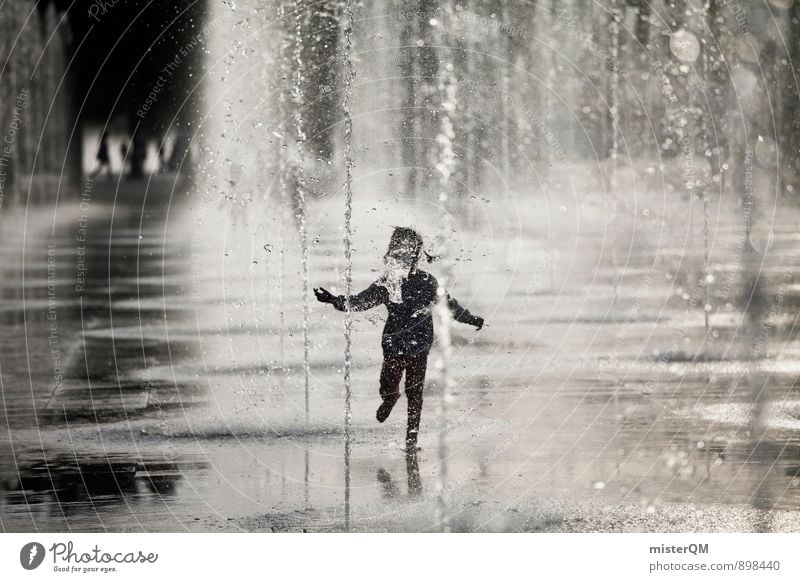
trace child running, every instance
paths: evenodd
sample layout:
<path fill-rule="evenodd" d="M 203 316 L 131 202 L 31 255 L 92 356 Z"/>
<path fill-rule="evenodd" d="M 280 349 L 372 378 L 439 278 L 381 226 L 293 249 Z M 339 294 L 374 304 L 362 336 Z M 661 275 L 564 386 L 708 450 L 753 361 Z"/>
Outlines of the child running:
<path fill-rule="evenodd" d="M 387 419 L 400 396 L 400 382 L 405 372 L 405 390 L 408 401 L 408 415 L 406 439 L 406 451 L 416 451 L 423 399 L 423 392 L 428 356 L 434 337 L 432 307 L 437 299 L 438 283 L 432 275 L 416 268 L 423 251 L 423 239 L 412 228 L 396 227 L 393 232 L 385 258 L 386 274 L 360 293 L 350 297 L 350 311 L 363 311 L 379 305 L 387 305 L 388 315 L 382 337 L 383 362 L 380 377 L 379 390 L 382 402 L 376 413 L 376 418 L 381 424 Z M 472 314 L 447 295 L 448 306 L 455 320 L 482 329 L 485 320 Z M 332 304 L 339 311 L 345 311 L 345 296 L 335 296 L 322 287 L 313 289 L 319 302 Z"/>

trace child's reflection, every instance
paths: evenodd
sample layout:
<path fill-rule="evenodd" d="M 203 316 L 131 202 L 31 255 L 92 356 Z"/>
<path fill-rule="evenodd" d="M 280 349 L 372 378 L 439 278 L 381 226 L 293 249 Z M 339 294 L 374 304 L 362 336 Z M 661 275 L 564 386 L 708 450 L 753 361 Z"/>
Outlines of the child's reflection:
<path fill-rule="evenodd" d="M 422 493 L 422 486 L 417 455 L 417 452 L 406 453 L 406 461 L 408 497 L 419 497 Z M 391 475 L 384 469 L 380 468 L 377 472 L 377 479 L 383 489 L 384 496 L 388 499 L 397 499 L 401 496 L 396 483 L 392 479 Z"/>

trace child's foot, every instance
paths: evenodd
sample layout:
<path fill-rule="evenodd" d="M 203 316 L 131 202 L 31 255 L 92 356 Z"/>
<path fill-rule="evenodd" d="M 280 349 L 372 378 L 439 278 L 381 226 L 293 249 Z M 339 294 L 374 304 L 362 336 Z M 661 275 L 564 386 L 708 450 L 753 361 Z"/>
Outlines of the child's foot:
<path fill-rule="evenodd" d="M 399 398 L 391 398 L 389 399 L 385 399 L 379 407 L 376 412 L 376 418 L 379 423 L 383 423 L 389 416 L 392 410 L 398 399 Z"/>

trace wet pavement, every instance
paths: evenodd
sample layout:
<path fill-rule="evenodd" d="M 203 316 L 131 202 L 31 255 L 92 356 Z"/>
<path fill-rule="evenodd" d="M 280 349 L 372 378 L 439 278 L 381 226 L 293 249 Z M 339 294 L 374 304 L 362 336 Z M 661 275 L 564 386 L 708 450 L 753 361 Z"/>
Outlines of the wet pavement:
<path fill-rule="evenodd" d="M 3 225 L 0 374 L 4 412 L 0 437 L 0 525 L 4 531 L 342 531 L 347 523 L 356 531 L 435 531 L 439 478 L 436 354 L 432 354 L 419 453 L 409 456 L 400 450 L 405 421 L 404 398 L 385 425 L 375 423 L 382 311 L 359 313 L 354 325 L 353 424 L 349 491 L 345 491 L 342 315 L 312 303 L 310 322 L 310 410 L 305 414 L 298 241 L 291 217 L 268 206 L 245 210 L 199 202 L 163 177 L 148 186 L 128 182 L 119 190 L 97 183 L 89 209 L 67 200 L 58 209 L 36 208 Z M 453 328 L 455 393 L 447 421 L 447 504 L 450 526 L 457 531 L 795 531 L 800 529 L 800 403 L 795 384 L 800 365 L 795 308 L 800 300 L 800 260 L 795 252 L 797 212 L 785 211 L 772 221 L 772 247 L 759 260 L 758 273 L 772 309 L 757 350 L 741 306 L 746 276 L 736 256 L 740 230 L 733 212 L 714 224 L 713 283 L 703 284 L 702 241 L 694 224 L 670 215 L 668 231 L 618 224 L 614 240 L 604 228 L 580 229 L 566 220 L 556 242 L 535 227 L 459 231 L 465 246 L 456 263 L 453 295 L 489 322 L 481 333 L 465 326 Z M 343 268 L 339 206 L 329 199 L 313 206 L 309 224 L 312 285 L 336 285 Z M 356 217 L 355 286 L 366 286 L 376 275 L 392 216 L 371 215 L 372 204 Z M 712 307 L 707 330 L 701 296 L 705 292 Z"/>

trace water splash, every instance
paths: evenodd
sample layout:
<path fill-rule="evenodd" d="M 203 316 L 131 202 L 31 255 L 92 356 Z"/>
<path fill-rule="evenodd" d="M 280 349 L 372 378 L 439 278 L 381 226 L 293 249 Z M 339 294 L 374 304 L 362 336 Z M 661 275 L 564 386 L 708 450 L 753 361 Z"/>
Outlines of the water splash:
<path fill-rule="evenodd" d="M 703 205 L 703 233 L 704 255 L 703 278 L 703 304 L 704 322 L 706 337 L 708 337 L 710 326 L 709 318 L 711 309 L 710 300 L 710 286 L 713 280 L 713 276 L 710 271 L 709 223 L 709 208 L 707 190 L 709 185 L 704 183 L 701 193 Z M 702 52 L 702 73 L 700 94 L 703 95 L 703 89 L 708 86 L 709 68 L 708 45 L 706 42 Z M 709 131 L 706 116 L 704 111 L 701 115 L 701 121 L 703 145 L 703 160 L 709 153 Z M 707 20 L 709 13 L 710 3 L 706 0 L 700 13 L 701 17 Z"/>
<path fill-rule="evenodd" d="M 286 333 L 287 325 L 285 315 L 286 311 L 284 287 L 285 283 L 285 248 L 286 244 L 285 223 L 285 212 L 284 214 L 284 220 L 281 220 L 280 239 L 281 247 L 279 261 L 279 297 L 280 323 L 279 354 L 281 366 L 286 366 L 285 353 Z"/>
<path fill-rule="evenodd" d="M 691 64 L 697 59 L 700 54 L 700 44 L 696 36 L 688 30 L 682 29 L 671 35 L 669 44 L 671 52 L 681 63 Z"/>
<path fill-rule="evenodd" d="M 306 137 L 304 128 L 303 109 L 305 102 L 305 97 L 303 87 L 303 70 L 302 49 L 303 45 L 302 26 L 302 14 L 299 0 L 294 0 L 292 5 L 294 18 L 294 45 L 293 58 L 295 70 L 293 92 L 294 109 L 293 116 L 297 142 L 296 146 L 296 210 L 301 248 L 303 320 L 302 322 L 303 344 L 304 403 L 306 422 L 309 422 L 309 378 L 310 374 L 309 361 L 309 284 L 307 214 L 305 191 L 304 150 Z"/>
<path fill-rule="evenodd" d="M 345 290 L 345 310 L 344 327 L 345 345 L 344 368 L 345 403 L 345 529 L 349 531 L 350 527 L 350 466 L 352 407 L 351 401 L 352 339 L 352 317 L 350 301 L 352 290 L 352 219 L 353 197 L 353 173 L 352 132 L 353 126 L 351 112 L 352 89 L 355 76 L 355 68 L 352 60 L 353 0 L 347 0 L 344 6 L 344 40 L 343 63 L 345 69 L 343 99 L 342 103 L 344 123 L 345 203 L 344 238 L 344 248 L 346 264 L 344 276 Z"/>
<path fill-rule="evenodd" d="M 437 139 L 439 150 L 439 161 L 436 166 L 439 177 L 439 200 L 443 217 L 442 222 L 442 272 L 438 280 L 436 312 L 438 321 L 438 332 L 441 354 L 436 364 L 441 391 L 437 409 L 439 428 L 438 454 L 439 460 L 439 479 L 437 485 L 437 512 L 436 519 L 443 532 L 451 531 L 447 512 L 448 501 L 447 494 L 448 466 L 447 426 L 449 401 L 451 400 L 452 380 L 449 369 L 452 349 L 450 332 L 452 323 L 452 319 L 448 304 L 446 289 L 452 275 L 452 263 L 447 247 L 452 234 L 451 216 L 447 210 L 452 185 L 450 178 L 455 170 L 456 160 L 453 148 L 455 134 L 451 117 L 457 109 L 456 87 L 457 83 L 454 72 L 454 67 L 449 50 L 446 58 L 440 60 L 441 65 L 439 90 L 442 101 L 440 113 L 440 129 Z M 448 47 L 448 41 L 441 26 L 437 26 L 439 47 Z M 449 4 L 445 9 L 451 13 L 453 9 Z M 449 15 L 448 21 L 452 19 L 452 14 Z"/>
<path fill-rule="evenodd" d="M 612 200 L 615 205 L 618 198 L 618 163 L 620 139 L 619 106 L 619 97 L 620 75 L 618 66 L 612 66 L 610 82 L 610 107 L 612 130 L 612 142 L 610 154 L 611 161 L 610 176 L 610 184 Z M 610 9 L 612 19 L 610 28 L 611 40 L 610 53 L 614 63 L 619 63 L 620 53 L 620 12 L 617 0 L 612 0 Z M 613 302 L 616 302 L 620 286 L 620 278 L 616 244 L 612 239 L 611 259 L 613 272 L 614 288 Z"/>
<path fill-rule="evenodd" d="M 287 328 L 285 314 L 285 263 L 287 210 L 289 206 L 290 195 L 288 189 L 287 173 L 289 169 L 289 163 L 286 148 L 279 146 L 279 168 L 278 172 L 279 186 L 279 193 L 282 204 L 282 214 L 280 222 L 279 238 L 280 242 L 278 298 L 280 323 L 279 328 L 279 358 L 281 366 L 285 366 L 285 337 Z M 282 79 L 288 79 L 291 73 L 290 54 L 291 41 L 281 34 L 283 41 L 280 46 L 279 67 L 280 74 Z M 288 111 L 289 105 L 288 91 L 285 84 L 281 84 L 279 94 L 279 110 L 283 119 L 283 114 Z M 279 12 L 279 16 L 282 22 L 285 16 L 285 8 L 281 6 Z"/>

